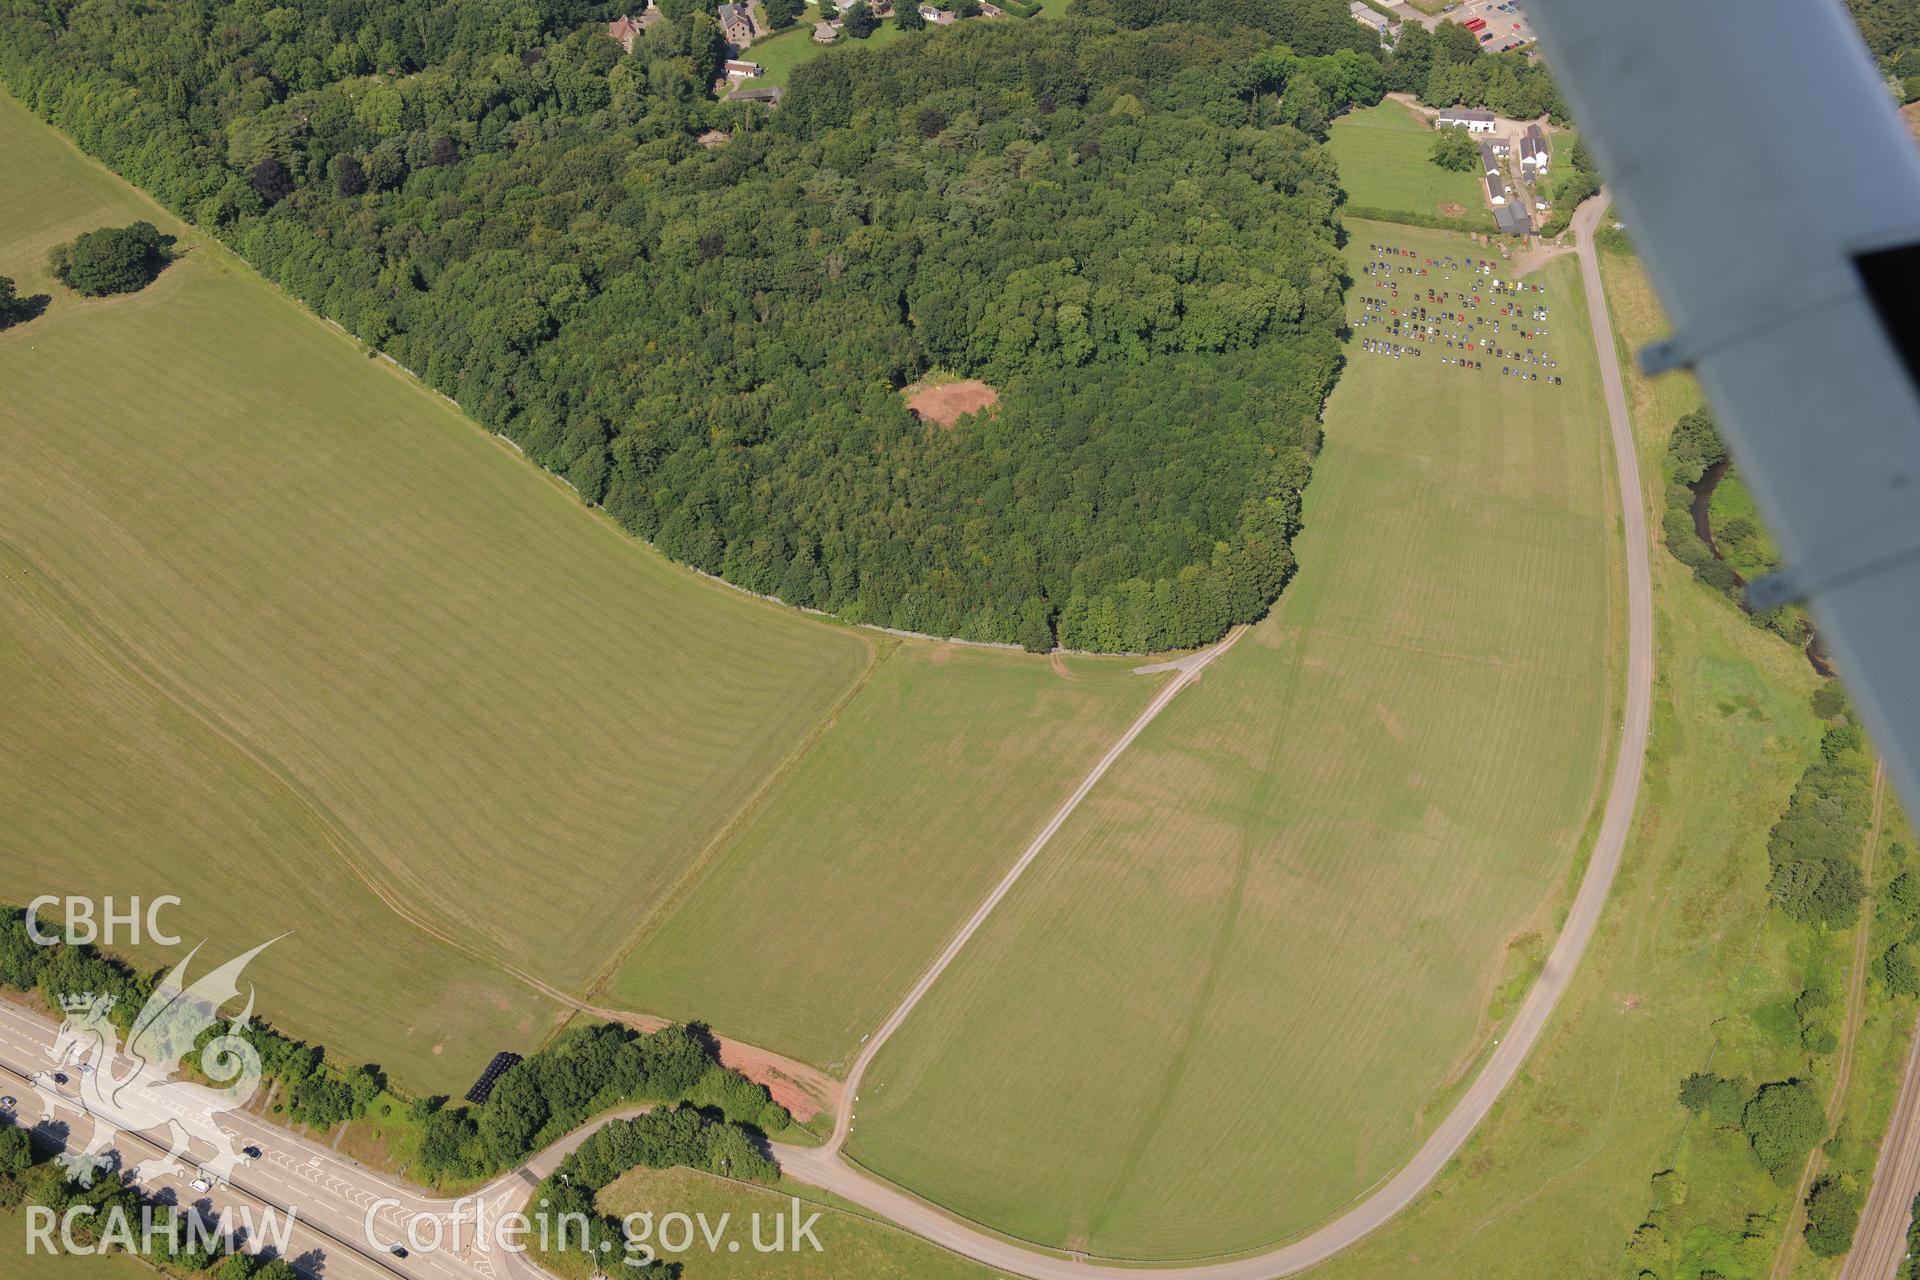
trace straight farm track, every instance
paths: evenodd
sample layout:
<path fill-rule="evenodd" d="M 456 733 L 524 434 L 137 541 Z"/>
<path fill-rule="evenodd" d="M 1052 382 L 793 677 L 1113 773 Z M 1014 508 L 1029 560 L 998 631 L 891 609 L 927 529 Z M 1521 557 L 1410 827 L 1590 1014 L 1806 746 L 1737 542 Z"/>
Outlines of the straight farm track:
<path fill-rule="evenodd" d="M 870 1033 L 1069 790 L 1163 683 L 1131 673 L 1138 659 L 1063 657 L 1047 663 L 1022 654 L 913 640 L 894 651 L 816 745 L 716 859 L 712 869 L 643 939 L 611 984 L 610 1001 L 669 1016 L 706 1018 L 730 1033 L 840 1074 L 865 1034 Z"/>
<path fill-rule="evenodd" d="M 1144 733 L 878 1056 L 862 1082 L 849 1157 L 943 1207 L 1021 1240 L 1108 1258 L 1188 1258 L 1243 1253 L 1301 1231 L 1353 1201 L 1407 1159 L 1498 1028 L 1489 1016 L 1496 986 L 1527 975 L 1524 956 L 1556 927 L 1553 912 L 1599 801 L 1623 641 L 1616 629 L 1620 555 L 1595 357 L 1576 266 L 1563 258 L 1542 270 L 1562 388 L 1444 365 L 1438 348 L 1417 360 L 1355 353 L 1327 411 L 1327 443 L 1309 494 L 1299 578 L 1274 613 Z M 1358 223 L 1351 229 L 1356 266 L 1373 240 L 1458 256 L 1476 252 L 1465 238 Z"/>

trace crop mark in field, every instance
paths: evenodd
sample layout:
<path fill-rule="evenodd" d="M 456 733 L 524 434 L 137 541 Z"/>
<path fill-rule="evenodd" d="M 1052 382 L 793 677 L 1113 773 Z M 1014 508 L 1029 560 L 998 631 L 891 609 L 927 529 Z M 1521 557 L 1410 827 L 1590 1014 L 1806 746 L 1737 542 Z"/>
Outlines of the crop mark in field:
<path fill-rule="evenodd" d="M 1123 1158 L 1119 1161 L 1100 1205 L 1090 1219 L 1089 1236 L 1101 1235 L 1114 1215 L 1123 1208 L 1121 1197 L 1139 1169 L 1181 1091 L 1231 950 L 1254 860 L 1255 837 L 1251 824 L 1243 828 L 1233 875 L 1222 904 L 1220 918 L 1206 958 L 1204 976 L 1187 1017 L 1177 1036 L 1177 1048 Z M 1270 721 L 1271 731 L 1256 770 L 1257 786 L 1249 811 L 1263 812 L 1274 788 L 1274 770 L 1270 767 L 1284 736 L 1301 681 L 1287 681 L 1285 692 Z M 1291 632 L 1296 651 L 1312 629 L 1304 624 Z"/>
<path fill-rule="evenodd" d="M 856 631 L 871 643 L 868 665 L 789 752 L 721 824 L 710 839 L 666 889 L 623 943 L 588 983 L 584 1000 L 599 997 L 647 937 L 703 879 L 726 849 L 785 782 L 889 660 L 902 649 L 902 640 L 889 636 L 869 636 Z"/>
<path fill-rule="evenodd" d="M 21 582 L 39 595 L 55 621 L 124 681 L 149 693 L 181 714 L 258 773 L 313 823 L 322 842 L 351 874 L 400 920 L 469 958 L 526 983 L 538 993 L 565 1003 L 567 998 L 495 957 L 446 933 L 410 912 L 394 893 L 361 865 L 349 848 L 360 843 L 343 822 L 262 747 L 224 722 L 216 713 L 154 671 L 136 649 L 95 618 L 63 586 L 11 544 L 0 539 L 0 564 L 11 562 Z"/>

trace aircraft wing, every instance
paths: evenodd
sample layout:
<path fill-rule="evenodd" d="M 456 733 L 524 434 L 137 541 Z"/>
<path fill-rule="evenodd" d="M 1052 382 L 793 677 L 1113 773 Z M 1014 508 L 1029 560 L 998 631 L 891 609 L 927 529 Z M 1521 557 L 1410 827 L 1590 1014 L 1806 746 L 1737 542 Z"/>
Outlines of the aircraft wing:
<path fill-rule="evenodd" d="M 1920 812 L 1920 157 L 1860 36 L 1838 0 L 1753 5 L 1721 0 L 1527 0 L 1527 13 L 1673 325 L 1672 339 L 1648 352 L 1648 367 L 1679 364 L 1694 370 L 1784 558 L 1784 572 L 1753 586 L 1756 604 L 1802 598 L 1911 812 Z"/>

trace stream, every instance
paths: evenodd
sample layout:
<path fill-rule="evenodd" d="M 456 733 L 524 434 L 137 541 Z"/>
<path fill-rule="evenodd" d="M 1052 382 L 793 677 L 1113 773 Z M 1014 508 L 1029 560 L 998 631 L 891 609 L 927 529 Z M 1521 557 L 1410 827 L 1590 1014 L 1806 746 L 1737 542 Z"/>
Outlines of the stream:
<path fill-rule="evenodd" d="M 1696 534 L 1718 560 L 1727 566 L 1737 585 L 1744 587 L 1747 581 L 1724 557 L 1712 533 L 1710 515 L 1710 503 L 1715 490 L 1731 464 L 1731 459 L 1723 459 L 1707 470 L 1691 488 L 1692 496 L 1690 510 Z M 1815 630 L 1809 624 L 1809 637 L 1804 647 L 1804 654 L 1814 671 L 1823 677 L 1832 677 L 1835 672 Z M 1734 598 L 1743 612 L 1752 613 L 1743 593 Z"/>

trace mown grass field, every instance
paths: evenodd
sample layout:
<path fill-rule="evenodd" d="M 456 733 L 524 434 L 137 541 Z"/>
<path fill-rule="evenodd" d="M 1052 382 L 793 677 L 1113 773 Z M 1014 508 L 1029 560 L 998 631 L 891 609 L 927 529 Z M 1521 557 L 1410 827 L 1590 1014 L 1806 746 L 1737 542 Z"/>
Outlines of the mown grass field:
<path fill-rule="evenodd" d="M 668 1214 L 702 1215 L 721 1243 L 712 1249 L 695 1228 L 690 1249 L 657 1251 L 664 1260 L 681 1263 L 690 1277 L 706 1280 L 983 1280 L 1002 1274 L 843 1206 L 822 1202 L 811 1188 L 782 1184 L 771 1189 L 730 1181 L 684 1168 L 657 1170 L 637 1168 L 599 1192 L 599 1210 L 623 1219 L 632 1214 L 652 1214 L 658 1239 L 658 1223 Z M 779 1218 L 787 1219 L 781 1239 L 790 1239 L 794 1216 L 791 1201 L 800 1196 L 799 1220 L 820 1214 L 812 1233 L 821 1246 L 761 1253 L 754 1250 L 754 1217 L 760 1218 L 760 1241 L 773 1243 Z M 588 1280 L 584 1257 L 542 1254 L 542 1263 L 566 1280 Z M 680 1243 L 679 1226 L 668 1227 L 667 1242 Z"/>
<path fill-rule="evenodd" d="M 1430 1191 L 1384 1228 L 1308 1275 L 1325 1280 L 1365 1280 L 1410 1269 L 1445 1280 L 1533 1280 L 1545 1272 L 1572 1280 L 1612 1280 L 1627 1273 L 1626 1243 L 1651 1206 L 1651 1175 L 1686 1164 L 1691 1192 L 1686 1212 L 1701 1225 L 1690 1243 L 1712 1251 L 1745 1229 L 1749 1209 L 1783 1209 L 1790 1193 L 1769 1181 L 1740 1142 L 1691 1122 L 1676 1100 L 1679 1081 L 1692 1071 L 1738 1072 L 1753 1080 L 1791 1074 L 1799 1054 L 1761 1027 L 1780 1021 L 1767 1012 L 1798 992 L 1809 957 L 1790 954 L 1787 929 L 1760 905 L 1768 875 L 1765 838 L 1816 745 L 1818 730 L 1806 703 L 1816 679 L 1799 653 L 1745 621 L 1727 599 L 1699 583 L 1656 543 L 1652 554 L 1657 669 L 1652 737 L 1636 824 L 1606 912 L 1573 983 L 1519 1078 Z M 1673 421 L 1700 403 L 1696 386 L 1684 376 L 1643 379 L 1624 361 L 1652 530 L 1659 534 L 1663 488 L 1659 464 Z M 1666 331 L 1651 292 L 1630 254 L 1605 253 L 1602 264 L 1620 352 L 1628 354 Z M 1721 1261 L 1726 1276 L 1765 1275 L 1771 1240 L 1755 1270 Z M 1881 1055 L 1867 1042 L 1855 1080 Z"/>
<path fill-rule="evenodd" d="M 1617 699 L 1619 573 L 1606 430 L 1575 264 L 1561 259 L 1542 272 L 1563 388 L 1462 372 L 1433 352 L 1419 361 L 1354 353 L 1327 409 L 1326 445 L 1308 493 L 1299 575 L 1272 616 L 1177 700 L 1136 743 L 874 1064 L 864 1083 L 850 1154 L 922 1195 L 1012 1235 L 1105 1256 L 1164 1258 L 1240 1252 L 1301 1230 L 1352 1200 L 1409 1155 L 1437 1117 L 1431 1106 L 1498 1031 L 1485 1016 L 1515 950 L 1550 932 L 1601 790 Z M 1364 223 L 1353 231 L 1356 269 L 1369 241 L 1479 256 L 1461 237 Z"/>
<path fill-rule="evenodd" d="M 1064 658 L 1052 663 L 1013 653 L 909 641 L 895 650 L 809 754 L 715 862 L 714 869 L 646 938 L 612 984 L 613 1001 L 672 1017 L 704 1017 L 730 1033 L 837 1072 L 1079 781 L 1166 679 L 1131 675 L 1139 659 Z"/>
<path fill-rule="evenodd" d="M 864 40 L 854 39 L 843 32 L 839 40 L 828 46 L 812 41 L 813 26 L 820 18 L 819 9 L 809 5 L 793 28 L 755 41 L 743 57 L 762 65 L 763 76 L 744 83 L 751 87 L 786 87 L 794 69 L 818 56 L 838 50 L 880 47 L 912 34 L 896 28 L 890 18 L 884 21 Z"/>
<path fill-rule="evenodd" d="M 1403 104 L 1389 100 L 1370 108 L 1355 109 L 1337 118 L 1330 127 L 1329 148 L 1338 165 L 1341 184 L 1353 206 L 1426 217 L 1458 217 L 1467 226 L 1492 230 L 1493 222 L 1476 172 L 1450 172 L 1433 164 L 1430 157 L 1435 132 Z"/>
<path fill-rule="evenodd" d="M 872 640 L 715 587 L 627 538 L 443 402 L 285 299 L 217 246 L 195 238 L 7 99 L 0 99 L 0 142 L 18 179 L 0 190 L 0 272 L 42 291 L 46 247 L 88 228 L 144 217 L 181 236 L 185 256 L 138 295 L 87 301 L 59 289 L 47 314 L 0 337 L 0 501 L 7 680 L 0 684 L 6 864 L 26 893 L 179 893 L 184 932 L 218 936 L 209 955 L 294 929 L 257 967 L 261 1013 L 354 1059 L 379 1060 L 418 1088 L 462 1087 L 493 1050 L 538 1042 L 554 1009 L 498 969 L 509 964 L 559 987 L 582 987 L 621 950 L 638 921 L 856 685 L 876 652 Z"/>
<path fill-rule="evenodd" d="M 36 1249 L 32 1254 L 26 1252 L 28 1217 L 26 1208 L 0 1208 L 0 1248 L 5 1253 L 8 1280 L 151 1280 L 157 1273 L 138 1260 L 121 1253 L 77 1255 Z M 53 1237 L 57 1245 L 59 1237 L 56 1223 Z"/>

